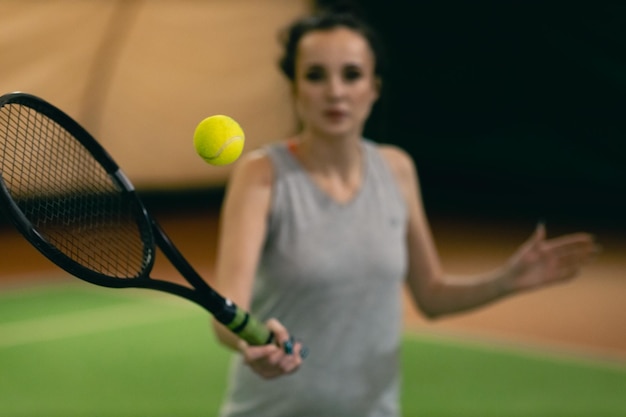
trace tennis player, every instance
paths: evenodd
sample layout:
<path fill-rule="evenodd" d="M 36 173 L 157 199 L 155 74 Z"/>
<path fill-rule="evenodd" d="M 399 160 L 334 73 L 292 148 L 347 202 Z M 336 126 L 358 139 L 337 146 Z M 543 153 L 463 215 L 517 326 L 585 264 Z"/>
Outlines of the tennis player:
<path fill-rule="evenodd" d="M 214 326 L 220 342 L 241 353 L 235 356 L 221 417 L 400 417 L 399 392 L 400 382 L 399 353 L 402 324 L 402 290 L 406 284 L 417 307 L 430 318 L 473 309 L 520 292 L 572 279 L 596 251 L 592 235 L 575 233 L 548 240 L 541 224 L 500 269 L 476 276 L 450 277 L 444 273 L 423 207 L 416 168 L 406 152 L 394 146 L 377 144 L 363 137 L 364 124 L 381 92 L 384 72 L 379 40 L 367 25 L 348 14 L 320 14 L 298 20 L 287 29 L 280 68 L 291 84 L 294 102 L 301 125 L 298 135 L 244 155 L 233 171 L 228 187 L 221 220 L 216 276 L 217 290 L 268 323 L 282 345 L 248 346 L 216 322 Z M 291 331 L 304 341 L 311 353 L 303 362 L 300 342 L 291 340 Z"/>

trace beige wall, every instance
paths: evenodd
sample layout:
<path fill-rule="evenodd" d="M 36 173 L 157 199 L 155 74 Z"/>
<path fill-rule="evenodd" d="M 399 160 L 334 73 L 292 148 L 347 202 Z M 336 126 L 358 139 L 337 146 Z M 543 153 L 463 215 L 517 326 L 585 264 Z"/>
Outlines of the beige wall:
<path fill-rule="evenodd" d="M 37 95 L 66 111 L 96 137 L 120 165 L 138 188 L 159 189 L 221 185 L 232 167 L 210 167 L 197 157 L 192 147 L 192 134 L 198 122 L 211 114 L 227 114 L 239 121 L 247 134 L 245 153 L 267 142 L 290 134 L 295 126 L 287 83 L 277 70 L 276 61 L 281 50 L 276 35 L 291 19 L 308 11 L 311 2 L 300 0 L 222 0 L 204 1 L 170 0 L 152 1 L 40 0 L 0 0 L 0 93 L 23 91 Z"/>

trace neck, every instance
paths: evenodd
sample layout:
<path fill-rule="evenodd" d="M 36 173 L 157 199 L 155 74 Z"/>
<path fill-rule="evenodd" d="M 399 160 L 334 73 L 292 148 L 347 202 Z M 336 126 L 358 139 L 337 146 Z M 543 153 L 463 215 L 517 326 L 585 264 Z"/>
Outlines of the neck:
<path fill-rule="evenodd" d="M 290 140 L 290 149 L 292 153 L 319 188 L 334 200 L 340 203 L 347 203 L 355 197 L 362 186 L 364 169 L 364 158 L 361 140 L 343 140 L 324 141 L 318 138 L 314 140 L 301 135 Z"/>
<path fill-rule="evenodd" d="M 361 168 L 362 160 L 361 137 L 355 137 L 328 138 L 312 135 L 306 132 L 302 132 L 292 140 L 294 154 L 309 171 L 328 172 L 337 172 L 345 174 Z"/>

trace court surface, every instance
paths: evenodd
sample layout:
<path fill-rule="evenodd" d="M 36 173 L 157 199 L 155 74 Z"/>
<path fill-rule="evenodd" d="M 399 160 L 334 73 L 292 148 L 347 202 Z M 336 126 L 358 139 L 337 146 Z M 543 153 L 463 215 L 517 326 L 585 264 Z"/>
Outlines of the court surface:
<path fill-rule="evenodd" d="M 208 318 L 202 309 L 175 297 L 146 290 L 112 290 L 86 284 L 58 270 L 7 227 L 0 232 L 0 370 L 0 416 L 129 416 L 133 415 L 172 416 L 214 415 L 223 387 L 229 354 L 219 347 L 208 330 Z M 403 402 L 407 416 L 626 416 L 626 268 L 626 245 L 621 237 L 603 230 L 590 230 L 597 235 L 605 251 L 575 282 L 525 294 L 466 315 L 428 322 L 406 303 L 406 334 L 403 351 L 405 379 Z M 489 224 L 451 219 L 433 219 L 433 229 L 446 269 L 453 274 L 480 272 L 496 266 L 532 231 L 532 225 L 494 222 Z M 210 280 L 217 218 L 213 213 L 199 212 L 180 216 L 161 216 L 161 223 L 184 254 Z M 173 277 L 176 273 L 166 264 L 157 264 L 154 276 Z M 566 232 L 575 229 L 558 225 Z"/>

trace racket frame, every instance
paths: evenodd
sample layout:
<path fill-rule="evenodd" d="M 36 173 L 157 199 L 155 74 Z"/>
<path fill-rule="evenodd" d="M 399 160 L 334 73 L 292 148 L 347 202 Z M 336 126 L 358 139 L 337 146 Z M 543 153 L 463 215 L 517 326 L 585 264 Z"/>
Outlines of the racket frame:
<path fill-rule="evenodd" d="M 18 230 L 35 248 L 56 265 L 72 275 L 95 285 L 113 288 L 141 288 L 158 290 L 180 296 L 194 302 L 207 310 L 221 323 L 250 344 L 259 345 L 271 343 L 273 339 L 272 333 L 259 321 L 211 288 L 186 259 L 173 243 L 159 224 L 148 212 L 131 182 L 109 154 L 88 131 L 60 109 L 36 96 L 21 92 L 14 92 L 0 96 L 0 109 L 12 104 L 28 107 L 52 120 L 65 130 L 83 146 L 105 170 L 124 197 L 131 202 L 142 238 L 145 262 L 141 272 L 137 277 L 115 278 L 94 271 L 73 260 L 58 249 L 41 234 L 13 199 L 0 171 L 0 205 L 12 223 Z M 166 257 L 193 288 L 150 277 L 156 258 L 157 246 Z"/>

